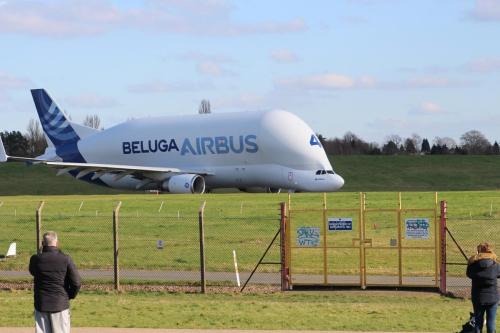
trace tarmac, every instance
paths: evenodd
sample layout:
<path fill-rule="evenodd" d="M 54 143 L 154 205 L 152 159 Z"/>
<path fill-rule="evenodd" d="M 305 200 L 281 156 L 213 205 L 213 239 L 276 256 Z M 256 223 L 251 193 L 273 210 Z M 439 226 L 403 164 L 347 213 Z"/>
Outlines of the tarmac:
<path fill-rule="evenodd" d="M 110 328 L 94 327 L 90 328 L 78 327 L 71 328 L 72 333 L 299 333 L 327 333 L 325 332 L 334 333 L 412 333 L 412 332 L 383 332 L 353 331 L 309 331 L 287 330 L 242 330 L 210 329 L 161 329 L 139 328 Z M 35 327 L 25 328 L 18 328 L 0 327 L 0 333 L 33 333 Z M 427 333 L 433 333 L 431 332 L 424 332 Z"/>

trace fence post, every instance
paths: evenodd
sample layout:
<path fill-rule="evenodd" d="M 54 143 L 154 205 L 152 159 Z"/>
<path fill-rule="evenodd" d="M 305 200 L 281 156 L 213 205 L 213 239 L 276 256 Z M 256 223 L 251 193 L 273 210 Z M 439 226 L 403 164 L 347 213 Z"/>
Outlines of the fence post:
<path fill-rule="evenodd" d="M 42 249 L 41 242 L 41 228 L 42 216 L 42 212 L 44 204 L 44 201 L 41 201 L 36 211 L 36 252 L 37 254 L 41 252 L 41 247 Z"/>
<path fill-rule="evenodd" d="M 204 242 L 204 211 L 206 203 L 206 201 L 204 201 L 200 207 L 198 216 L 199 218 L 199 239 L 200 243 L 199 247 L 200 249 L 200 272 L 201 293 L 205 293 L 206 291 L 205 267 L 205 263 Z"/>
<path fill-rule="evenodd" d="M 403 271 L 402 267 L 403 263 L 403 257 L 402 259 L 403 254 L 402 239 L 402 197 L 401 192 L 398 192 L 398 201 L 397 220 L 397 224 L 398 230 L 397 235 L 398 239 L 397 243 L 398 249 L 398 285 L 401 286 L 403 285 Z"/>
<path fill-rule="evenodd" d="M 119 220 L 118 215 L 119 217 L 119 212 L 122 202 L 120 201 L 117 205 L 113 211 L 113 236 L 114 256 L 113 254 L 114 260 L 114 286 L 115 290 L 119 290 L 120 288 L 119 269 L 119 241 L 118 234 Z"/>
<path fill-rule="evenodd" d="M 447 209 L 447 202 L 443 200 L 440 203 L 440 213 L 441 211 L 440 220 L 440 257 L 441 261 L 440 270 L 440 285 L 439 289 L 441 294 L 446 294 L 447 290 L 447 283 L 446 260 L 446 231 Z"/>
<path fill-rule="evenodd" d="M 280 246 L 281 268 L 281 290 L 284 291 L 289 290 L 289 275 L 288 273 L 289 269 L 287 263 L 287 255 L 288 257 L 287 250 L 288 250 L 286 241 L 287 239 L 287 233 L 286 218 L 287 220 L 286 211 L 286 202 L 281 202 L 280 205 L 281 218 L 280 221 Z"/>

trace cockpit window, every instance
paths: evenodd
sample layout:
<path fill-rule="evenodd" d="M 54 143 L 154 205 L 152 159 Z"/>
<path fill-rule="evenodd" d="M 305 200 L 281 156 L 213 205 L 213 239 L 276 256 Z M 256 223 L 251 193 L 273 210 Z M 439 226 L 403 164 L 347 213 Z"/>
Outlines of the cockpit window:
<path fill-rule="evenodd" d="M 322 170 L 321 173 L 322 175 L 326 174 L 326 170 Z"/>
<path fill-rule="evenodd" d="M 327 170 L 327 173 L 330 174 L 334 174 L 333 170 Z"/>
<path fill-rule="evenodd" d="M 320 175 L 321 174 L 321 170 L 317 170 L 316 173 L 316 175 Z"/>

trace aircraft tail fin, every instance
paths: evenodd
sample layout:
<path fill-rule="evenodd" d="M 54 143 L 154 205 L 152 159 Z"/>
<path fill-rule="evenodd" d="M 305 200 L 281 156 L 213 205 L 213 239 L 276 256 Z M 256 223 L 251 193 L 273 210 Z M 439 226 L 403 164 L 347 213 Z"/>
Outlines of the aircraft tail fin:
<path fill-rule="evenodd" d="M 5 150 L 1 137 L 0 138 L 0 162 L 5 162 L 7 161 L 7 157 L 8 157 Z"/>
<path fill-rule="evenodd" d="M 14 241 L 13 243 L 11 243 L 5 256 L 6 257 L 15 257 L 17 254 L 17 245 Z"/>
<path fill-rule="evenodd" d="M 55 147 L 70 143 L 75 143 L 81 139 L 69 121 L 67 116 L 64 112 L 49 95 L 44 89 L 32 89 L 31 91 L 41 124 L 46 136 Z"/>

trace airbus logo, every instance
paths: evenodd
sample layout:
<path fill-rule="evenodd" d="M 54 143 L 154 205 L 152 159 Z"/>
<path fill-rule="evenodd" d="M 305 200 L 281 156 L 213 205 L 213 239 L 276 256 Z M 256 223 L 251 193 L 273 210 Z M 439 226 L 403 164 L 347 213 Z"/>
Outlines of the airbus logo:
<path fill-rule="evenodd" d="M 315 146 L 315 145 L 320 147 L 321 149 L 322 147 L 322 146 L 319 139 L 318 139 L 316 135 L 312 134 L 310 138 L 310 142 L 309 142 L 311 146 Z"/>
<path fill-rule="evenodd" d="M 225 154 L 231 153 L 240 154 L 244 152 L 251 153 L 256 153 L 259 149 L 256 135 L 251 134 L 245 136 L 241 135 L 237 137 L 233 136 L 197 137 L 193 139 L 185 138 L 179 148 L 176 139 L 162 139 L 130 141 L 126 141 L 122 142 L 122 154 L 141 154 L 177 151 L 181 156 L 190 155 Z"/>

